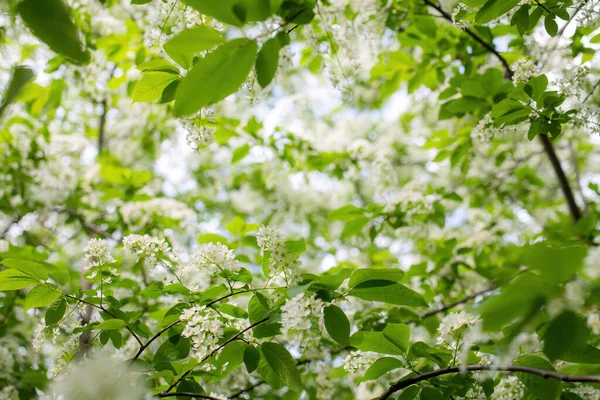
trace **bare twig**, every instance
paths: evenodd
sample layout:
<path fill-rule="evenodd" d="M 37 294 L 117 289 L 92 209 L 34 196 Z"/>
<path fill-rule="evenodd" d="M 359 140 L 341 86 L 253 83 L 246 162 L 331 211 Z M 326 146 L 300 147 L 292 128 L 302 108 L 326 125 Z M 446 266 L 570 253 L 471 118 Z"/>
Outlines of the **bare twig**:
<path fill-rule="evenodd" d="M 443 368 L 428 372 L 402 380 L 392 385 L 384 394 L 379 397 L 379 400 L 384 400 L 390 397 L 393 393 L 422 381 L 428 380 L 439 376 L 467 371 L 483 371 L 494 370 L 508 372 L 526 373 L 548 378 L 556 379 L 565 382 L 600 382 L 600 376 L 572 376 L 553 371 L 520 366 L 498 367 L 493 367 L 489 365 L 469 365 L 461 367 L 453 367 Z"/>

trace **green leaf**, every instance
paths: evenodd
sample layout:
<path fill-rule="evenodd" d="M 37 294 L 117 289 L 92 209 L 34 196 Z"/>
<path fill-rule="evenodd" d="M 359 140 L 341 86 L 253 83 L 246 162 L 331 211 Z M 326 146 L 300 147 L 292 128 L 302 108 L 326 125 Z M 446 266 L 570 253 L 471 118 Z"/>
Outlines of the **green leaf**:
<path fill-rule="evenodd" d="M 306 250 L 306 244 L 304 238 L 301 238 L 297 240 L 285 241 L 284 245 L 287 251 L 297 257 L 304 253 Z"/>
<path fill-rule="evenodd" d="M 405 352 L 384 336 L 383 332 L 379 331 L 371 332 L 373 331 L 358 331 L 351 336 L 350 341 L 351 346 L 355 347 L 363 351 L 371 351 L 379 353 L 394 355 L 401 355 Z"/>
<path fill-rule="evenodd" d="M 4 291 L 17 290 L 31 286 L 39 283 L 39 281 L 24 273 L 20 271 L 11 269 L 8 269 L 0 272 L 0 291 Z"/>
<path fill-rule="evenodd" d="M 284 31 L 283 33 L 266 41 L 259 52 L 256 61 L 256 67 L 257 79 L 260 85 L 264 88 L 273 80 L 278 66 L 279 58 L 279 52 L 282 46 L 286 42 L 285 38 L 281 38 L 281 34 L 287 36 L 287 40 L 289 43 L 289 36 Z"/>
<path fill-rule="evenodd" d="M 126 322 L 120 319 L 111 319 L 104 321 L 94 326 L 94 329 L 103 330 L 116 330 L 121 329 L 126 327 Z"/>
<path fill-rule="evenodd" d="M 416 386 L 410 386 L 402 391 L 397 400 L 411 400 L 415 399 L 418 394 L 419 394 L 420 388 Z"/>
<path fill-rule="evenodd" d="M 35 72 L 31 68 L 23 66 L 17 66 L 13 68 L 11 80 L 5 93 L 4 98 L 0 106 L 0 116 L 5 109 L 19 94 L 23 89 L 28 82 L 33 78 Z"/>
<path fill-rule="evenodd" d="M 60 0 L 23 0 L 17 6 L 17 10 L 22 19 L 25 23 L 38 38 L 49 46 L 54 51 L 66 57 L 71 61 L 77 64 L 86 64 L 90 62 L 91 58 L 90 54 L 80 40 L 78 30 L 71 17 L 71 13 L 68 7 Z"/>
<path fill-rule="evenodd" d="M 410 329 L 408 325 L 404 324 L 394 324 L 390 323 L 386 325 L 383 331 L 383 336 L 399 348 L 406 352 L 409 347 Z"/>
<path fill-rule="evenodd" d="M 361 217 L 347 222 L 341 234 L 341 239 L 346 239 L 350 237 L 354 236 L 360 233 L 363 229 L 369 222 L 369 219 L 365 217 Z"/>
<path fill-rule="evenodd" d="M 66 311 L 66 306 L 67 304 L 65 298 L 60 298 L 55 301 L 46 309 L 45 318 L 45 322 L 47 326 L 57 324 L 61 320 L 64 315 Z"/>
<path fill-rule="evenodd" d="M 484 99 L 490 95 L 491 93 L 483 87 L 481 83 L 475 80 L 465 80 L 461 85 L 461 91 L 464 96 L 470 96 L 479 98 Z"/>
<path fill-rule="evenodd" d="M 10 258 L 5 258 L 7 259 L 2 260 L 2 264 L 9 268 L 20 271 L 36 280 L 41 281 L 48 279 L 48 274 L 44 266 L 36 262 L 26 260 Z"/>
<path fill-rule="evenodd" d="M 39 285 L 34 287 L 27 295 L 25 299 L 24 309 L 26 311 L 32 308 L 46 307 L 55 301 L 61 294 L 54 285 L 48 284 L 44 285 Z"/>
<path fill-rule="evenodd" d="M 350 342 L 350 324 L 348 319 L 342 309 L 335 305 L 330 305 L 324 308 L 324 323 L 327 331 L 332 338 L 337 342 L 343 345 L 348 345 Z"/>
<path fill-rule="evenodd" d="M 544 336 L 544 354 L 551 360 L 555 360 L 574 348 L 580 347 L 582 343 L 585 343 L 590 333 L 585 320 L 572 311 L 565 311 L 549 322 L 546 333 Z"/>
<path fill-rule="evenodd" d="M 296 363 L 288 351 L 282 345 L 272 342 L 264 342 L 261 347 L 264 356 L 268 364 L 289 388 L 297 392 L 302 392 L 303 388 L 301 379 L 297 368 Z"/>
<path fill-rule="evenodd" d="M 511 20 L 511 25 L 516 25 L 518 32 L 522 36 L 528 31 L 529 27 L 529 5 L 522 5 L 513 16 Z"/>
<path fill-rule="evenodd" d="M 474 21 L 478 24 L 485 24 L 501 16 L 514 8 L 518 3 L 519 5 L 520 0 L 488 0 L 483 6 L 477 13 Z"/>
<path fill-rule="evenodd" d="M 590 43 L 595 43 L 593 44 L 600 43 L 600 34 L 595 35 L 593 38 L 590 39 Z"/>
<path fill-rule="evenodd" d="M 156 59 L 137 65 L 137 69 L 142 72 L 149 71 L 154 71 L 169 72 L 175 74 L 179 74 L 179 69 L 175 66 L 166 60 L 162 59 Z"/>
<path fill-rule="evenodd" d="M 537 102 L 541 97 L 546 89 L 548 85 L 548 78 L 543 74 L 529 80 L 529 81 L 524 88 L 525 92 L 529 95 L 531 99 Z"/>
<path fill-rule="evenodd" d="M 364 210 L 357 207 L 353 205 L 346 205 L 346 206 L 336 209 L 330 212 L 328 218 L 332 220 L 348 221 L 353 220 L 364 215 Z"/>
<path fill-rule="evenodd" d="M 576 363 L 591 364 L 600 364 L 600 349 L 588 344 L 587 345 L 576 347 L 579 345 L 575 343 L 576 348 L 572 348 L 566 351 L 557 358 L 564 361 Z"/>
<path fill-rule="evenodd" d="M 180 360 L 188 356 L 190 351 L 190 339 L 183 337 L 180 335 L 172 335 L 164 342 L 163 342 L 156 352 L 153 360 L 153 364 L 156 364 L 160 362 L 170 362 Z"/>
<path fill-rule="evenodd" d="M 201 52 L 212 48 L 225 42 L 223 36 L 220 32 L 206 26 L 197 26 L 197 27 L 185 29 L 166 42 L 163 46 L 164 50 L 173 60 L 186 69 L 191 68 L 193 63 L 193 57 L 197 55 Z"/>
<path fill-rule="evenodd" d="M 244 363 L 249 374 L 258 368 L 261 357 L 260 351 L 255 347 L 249 344 L 244 350 L 244 354 L 243 359 Z"/>
<path fill-rule="evenodd" d="M 147 298 L 153 299 L 157 299 L 159 297 L 163 294 L 164 294 L 163 287 L 163 283 L 161 282 L 153 282 L 145 288 L 140 292 L 141 295 Z"/>
<path fill-rule="evenodd" d="M 558 398 L 561 390 L 561 382 L 555 379 L 549 378 L 545 378 L 541 376 L 525 373 L 516 373 L 516 375 L 521 382 L 536 396 L 540 399 L 549 400 L 554 400 Z M 551 364 L 543 358 L 532 355 L 526 355 L 519 358 L 515 361 L 514 365 L 546 370 L 555 371 Z"/>
<path fill-rule="evenodd" d="M 385 280 L 397 282 L 401 281 L 405 274 L 402 270 L 398 269 L 386 268 L 364 268 L 355 270 L 352 274 L 349 281 L 349 287 L 353 287 L 363 282 L 370 280 Z"/>
<path fill-rule="evenodd" d="M 556 282 L 564 282 L 574 275 L 583 265 L 583 261 L 587 253 L 587 247 L 577 245 L 563 246 L 554 246 L 546 242 L 540 242 L 529 246 L 529 250 L 524 263 L 528 266 L 539 271 L 544 275 Z"/>
<path fill-rule="evenodd" d="M 236 148 L 233 152 L 231 164 L 235 164 L 240 161 L 248 155 L 250 151 L 250 145 L 246 143 Z"/>
<path fill-rule="evenodd" d="M 250 22 L 263 21 L 271 15 L 278 8 L 281 3 L 279 1 L 259 0 L 186 0 L 186 3 L 197 10 L 201 13 L 215 18 L 225 23 L 236 26 L 242 26 L 244 22 Z"/>
<path fill-rule="evenodd" d="M 545 17 L 544 22 L 544 26 L 548 34 L 553 37 L 558 33 L 558 25 L 556 21 L 554 19 L 554 15 L 548 13 Z"/>
<path fill-rule="evenodd" d="M 430 387 L 424 387 L 421 392 L 420 396 L 420 400 L 446 400 L 446 397 L 439 391 Z"/>
<path fill-rule="evenodd" d="M 414 291 L 400 284 L 386 280 L 369 280 L 359 284 L 350 290 L 348 294 L 365 300 L 378 301 L 398 305 L 403 305 L 416 307 L 427 306 L 427 304 L 421 295 Z"/>
<path fill-rule="evenodd" d="M 545 300 L 548 297 L 558 289 L 557 285 L 538 275 L 531 272 L 526 272 L 518 277 L 508 285 L 502 288 L 499 294 L 488 296 L 478 307 L 480 313 L 483 318 L 483 326 L 485 330 L 498 330 L 515 319 L 525 316 L 528 313 L 536 311 Z"/>
<path fill-rule="evenodd" d="M 167 86 L 178 79 L 179 79 L 179 76 L 168 72 L 153 71 L 149 72 L 145 72 L 142 78 L 137 83 L 133 91 L 132 98 L 133 102 L 151 102 L 159 99 Z"/>
<path fill-rule="evenodd" d="M 244 82 L 254 63 L 257 47 L 257 42 L 245 39 L 235 39 L 220 46 L 213 52 L 197 61 L 186 77 L 180 83 L 175 96 L 175 112 L 178 117 L 192 114 L 200 109 L 223 99 L 237 90 Z"/>
<path fill-rule="evenodd" d="M 361 382 L 378 379 L 379 378 L 388 372 L 396 369 L 404 367 L 404 363 L 396 358 L 388 357 L 383 357 L 376 360 L 367 370 L 364 375 L 361 379 Z"/>

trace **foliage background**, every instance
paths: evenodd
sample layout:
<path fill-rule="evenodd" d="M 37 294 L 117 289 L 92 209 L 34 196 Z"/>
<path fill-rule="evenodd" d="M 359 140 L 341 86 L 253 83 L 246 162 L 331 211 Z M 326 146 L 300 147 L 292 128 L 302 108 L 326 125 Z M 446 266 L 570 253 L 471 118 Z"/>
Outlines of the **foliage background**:
<path fill-rule="evenodd" d="M 445 1 L 186 0 L 9 0 L 0 6 L 0 81 L 3 95 L 0 110 L 0 398 L 128 399 L 162 397 L 289 399 L 359 398 L 442 399 L 600 399 L 600 313 L 597 149 L 599 140 L 598 1 L 487 0 Z"/>

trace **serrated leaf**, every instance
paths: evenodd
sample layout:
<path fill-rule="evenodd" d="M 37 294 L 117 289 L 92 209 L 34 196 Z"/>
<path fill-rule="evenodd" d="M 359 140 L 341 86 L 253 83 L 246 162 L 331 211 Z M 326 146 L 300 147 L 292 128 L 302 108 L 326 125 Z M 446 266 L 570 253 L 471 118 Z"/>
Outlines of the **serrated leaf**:
<path fill-rule="evenodd" d="M 257 369 L 261 358 L 261 354 L 257 348 L 249 344 L 244 350 L 244 355 L 243 360 L 246 367 L 248 373 L 251 373 Z"/>
<path fill-rule="evenodd" d="M 383 280 L 368 280 L 357 285 L 348 292 L 348 294 L 365 300 L 385 302 L 390 304 L 412 306 L 414 307 L 427 306 L 427 304 L 421 295 L 405 286 L 391 281 Z"/>
<path fill-rule="evenodd" d="M 404 271 L 399 269 L 387 268 L 361 268 L 363 269 L 358 269 L 353 272 L 348 283 L 349 287 L 353 287 L 363 282 L 370 280 L 384 280 L 396 282 L 400 282 L 405 275 Z"/>
<path fill-rule="evenodd" d="M 383 357 L 376 360 L 367 370 L 364 375 L 361 379 L 361 382 L 378 379 L 385 374 L 395 369 L 404 367 L 404 363 L 396 358 L 388 357 Z"/>
<path fill-rule="evenodd" d="M 120 319 L 111 319 L 104 321 L 94 326 L 94 329 L 103 330 L 116 330 L 121 329 L 126 327 L 126 322 Z"/>
<path fill-rule="evenodd" d="M 0 272 L 0 291 L 6 291 L 17 290 L 21 289 L 38 284 L 39 281 L 24 273 L 20 271 L 11 269 L 8 269 Z"/>
<path fill-rule="evenodd" d="M 383 331 L 383 336 L 399 348 L 406 352 L 409 347 L 410 329 L 408 325 L 404 324 L 394 324 L 390 323 L 386 325 Z"/>
<path fill-rule="evenodd" d="M 219 32 L 207 26 L 197 26 L 197 27 L 185 29 L 170 39 L 163 45 L 163 49 L 173 60 L 186 69 L 192 68 L 193 58 L 201 52 L 212 48 L 223 43 L 224 39 L 223 35 Z"/>
<path fill-rule="evenodd" d="M 61 294 L 54 285 L 48 284 L 44 285 L 39 285 L 34 287 L 27 295 L 25 299 L 24 309 L 27 310 L 34 308 L 45 307 L 53 303 Z"/>
<path fill-rule="evenodd" d="M 580 346 L 576 343 L 574 348 L 569 349 L 559 356 L 558 359 L 574 363 L 591 364 L 600 364 L 600 349 L 588 344 L 589 345 Z"/>
<path fill-rule="evenodd" d="M 282 345 L 272 342 L 266 342 L 261 345 L 262 352 L 268 364 L 273 370 L 277 374 L 281 377 L 282 381 L 291 389 L 297 392 L 301 392 L 303 389 L 301 378 L 297 368 L 296 363 L 288 351 Z"/>
<path fill-rule="evenodd" d="M 53 302 L 47 309 L 45 315 L 45 322 L 47 326 L 53 325 L 57 323 L 61 320 L 64 315 L 66 311 L 66 301 L 63 297 Z"/>
<path fill-rule="evenodd" d="M 379 353 L 394 355 L 400 355 L 404 354 L 404 351 L 389 340 L 384 336 L 383 332 L 379 331 L 374 332 L 370 331 L 358 331 L 351 336 L 350 341 L 351 346 L 355 347 L 363 351 L 371 351 Z"/>
<path fill-rule="evenodd" d="M 132 95 L 133 102 L 151 102 L 160 99 L 165 88 L 173 82 L 179 79 L 179 76 L 169 72 L 155 71 L 151 71 L 149 72 L 145 72 L 141 79 L 137 83 L 134 88 Z"/>
<path fill-rule="evenodd" d="M 178 117 L 192 114 L 200 109 L 223 99 L 236 91 L 244 82 L 254 63 L 257 49 L 256 42 L 246 39 L 235 39 L 220 46 L 213 52 L 196 62 L 194 66 L 180 83 L 175 96 L 175 112 Z"/>
<path fill-rule="evenodd" d="M 544 354 L 551 360 L 555 360 L 570 350 L 578 347 L 583 343 L 585 343 L 590 332 L 586 324 L 585 320 L 572 311 L 564 311 L 549 322 L 544 337 Z"/>
<path fill-rule="evenodd" d="M 39 281 L 48 280 L 48 274 L 45 267 L 43 265 L 33 261 L 19 259 L 9 258 L 5 258 L 2 262 L 3 265 L 9 268 L 20 271 L 25 274 Z"/>

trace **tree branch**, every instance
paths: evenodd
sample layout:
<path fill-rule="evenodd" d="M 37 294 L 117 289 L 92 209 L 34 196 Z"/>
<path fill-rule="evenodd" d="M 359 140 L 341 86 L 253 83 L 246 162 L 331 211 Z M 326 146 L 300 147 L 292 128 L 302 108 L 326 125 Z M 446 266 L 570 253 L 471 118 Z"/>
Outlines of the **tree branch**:
<path fill-rule="evenodd" d="M 539 134 L 538 136 L 557 176 L 558 181 L 568 206 L 572 219 L 576 222 L 582 217 L 581 212 L 578 207 L 569 183 L 551 142 L 548 136 L 544 134 Z M 468 28 L 463 28 L 462 30 L 483 46 L 501 62 L 505 70 L 505 74 L 508 79 L 512 79 L 513 73 L 506 59 L 497 51 L 493 45 L 480 38 L 475 32 Z M 446 20 L 452 22 L 452 17 L 438 5 L 428 0 L 424 0 L 425 4 L 439 12 Z"/>
<path fill-rule="evenodd" d="M 488 365 L 470 365 L 463 367 L 451 367 L 434 370 L 406 379 L 400 381 L 392 385 L 384 394 L 379 397 L 379 400 L 384 400 L 390 397 L 393 393 L 420 382 L 434 378 L 439 376 L 467 371 L 491 371 L 518 372 L 536 375 L 545 378 L 551 378 L 559 380 L 563 382 L 600 382 L 600 376 L 573 376 L 564 374 L 557 372 L 521 366 L 495 367 Z"/>
<path fill-rule="evenodd" d="M 170 392 L 176 386 L 188 375 L 198 366 L 211 357 L 217 352 L 230 343 L 236 340 L 240 336 L 249 330 L 258 325 L 268 320 L 270 317 L 266 317 L 250 325 L 233 336 L 226 341 L 201 359 L 195 367 L 189 369 L 185 372 L 161 394 L 166 394 Z"/>
<path fill-rule="evenodd" d="M 158 396 L 159 398 L 172 397 L 180 396 L 185 397 L 198 398 L 205 399 L 220 400 L 219 398 L 208 395 L 200 394 L 189 392 L 174 392 L 170 393 L 160 393 Z"/>
<path fill-rule="evenodd" d="M 479 296 L 490 292 L 494 290 L 496 286 L 490 286 L 490 287 L 463 298 L 447 305 L 445 305 L 438 309 L 430 311 L 422 315 L 420 318 L 425 319 L 435 315 L 449 310 L 459 305 L 464 304 L 474 299 Z"/>

